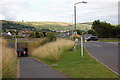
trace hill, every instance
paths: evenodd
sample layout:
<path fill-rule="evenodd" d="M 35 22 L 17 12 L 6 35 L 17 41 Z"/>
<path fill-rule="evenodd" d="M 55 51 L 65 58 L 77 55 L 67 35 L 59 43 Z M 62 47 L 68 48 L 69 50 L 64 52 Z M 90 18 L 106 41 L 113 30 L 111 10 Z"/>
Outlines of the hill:
<path fill-rule="evenodd" d="M 0 25 L 2 25 L 2 27 L 3 31 L 5 29 L 13 29 L 17 30 L 26 29 L 26 28 L 31 30 L 35 30 L 35 27 L 30 25 L 26 25 L 20 24 L 14 21 L 10 21 L 2 20 L 0 21 Z"/>
<path fill-rule="evenodd" d="M 2 20 L 1 22 L 0 20 L 0 24 L 2 24 L 2 28 L 5 29 L 17 29 L 18 30 L 23 28 L 27 28 L 31 30 L 38 30 L 38 31 L 42 29 L 57 30 L 65 30 L 63 31 L 70 30 L 74 30 L 74 24 L 65 22 L 25 22 L 11 21 Z M 87 30 L 91 28 L 92 24 L 88 23 L 77 23 L 77 29 L 82 30 L 86 30 L 87 28 Z"/>

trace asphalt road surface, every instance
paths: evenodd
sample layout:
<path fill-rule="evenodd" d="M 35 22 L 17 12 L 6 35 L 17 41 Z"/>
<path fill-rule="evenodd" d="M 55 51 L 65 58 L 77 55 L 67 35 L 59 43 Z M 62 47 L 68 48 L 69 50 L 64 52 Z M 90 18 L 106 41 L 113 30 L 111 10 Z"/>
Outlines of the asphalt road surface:
<path fill-rule="evenodd" d="M 61 73 L 54 70 L 55 69 L 50 68 L 46 65 L 35 60 L 35 59 L 27 57 L 21 57 L 23 58 L 19 58 L 20 71 L 20 75 L 19 78 L 67 78 L 68 79 L 66 76 Z"/>
<path fill-rule="evenodd" d="M 105 65 L 112 70 L 119 74 L 120 74 L 119 70 L 120 72 L 120 64 L 118 59 L 120 58 L 120 55 L 118 55 L 119 51 L 118 51 L 120 48 L 119 46 L 118 48 L 118 45 L 106 42 L 86 42 L 88 43 L 84 43 L 84 45 L 89 53 L 95 58 L 103 64 Z"/>

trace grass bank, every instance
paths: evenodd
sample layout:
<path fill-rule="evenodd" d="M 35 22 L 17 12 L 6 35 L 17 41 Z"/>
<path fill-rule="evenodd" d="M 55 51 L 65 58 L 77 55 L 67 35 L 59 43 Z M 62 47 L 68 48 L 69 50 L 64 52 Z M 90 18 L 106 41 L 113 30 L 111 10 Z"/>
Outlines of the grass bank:
<path fill-rule="evenodd" d="M 61 57 L 63 54 L 61 54 L 65 51 L 69 51 L 68 50 L 72 49 L 73 45 L 74 47 L 74 42 L 70 40 L 60 39 L 56 40 L 58 41 L 51 42 L 39 47 L 38 48 L 33 50 L 31 54 L 33 56 L 37 56 L 44 59 L 52 61 L 58 61 Z"/>
<path fill-rule="evenodd" d="M 81 57 L 80 54 L 80 46 L 77 46 L 77 50 L 76 52 L 70 51 L 63 52 L 63 54 L 62 58 L 58 61 L 56 62 L 43 59 L 37 56 L 34 56 L 34 58 L 36 58 L 51 66 L 52 68 L 56 69 L 61 72 L 65 73 L 67 75 L 72 78 L 118 78 L 118 76 L 114 73 L 95 60 L 87 53 L 85 49 L 84 50 L 84 57 Z"/>
<path fill-rule="evenodd" d="M 120 40 L 116 38 L 102 38 L 97 41 L 102 42 L 118 42 Z"/>
<path fill-rule="evenodd" d="M 16 51 L 7 47 L 7 41 L 3 39 L 0 38 L 0 44 L 2 44 L 2 46 L 0 46 L 0 52 L 1 50 L 0 56 L 1 54 L 0 60 L 2 63 L 2 67 L 1 65 L 2 69 L 1 68 L 2 71 L 2 78 L 16 78 L 17 74 L 17 58 L 15 52 Z"/>

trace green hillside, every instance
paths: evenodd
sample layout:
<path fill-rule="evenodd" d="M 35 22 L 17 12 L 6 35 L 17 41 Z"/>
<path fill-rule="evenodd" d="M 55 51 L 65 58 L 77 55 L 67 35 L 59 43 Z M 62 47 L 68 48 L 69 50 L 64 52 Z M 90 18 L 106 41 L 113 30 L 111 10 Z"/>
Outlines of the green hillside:
<path fill-rule="evenodd" d="M 43 29 L 57 30 L 73 30 L 74 29 L 74 25 L 72 23 L 60 22 L 18 22 L 18 23 L 26 25 L 31 25 L 35 27 L 36 28 L 41 29 L 45 28 Z M 86 24 L 82 24 L 78 23 L 77 25 L 77 29 L 85 30 L 86 29 L 90 29 L 92 25 Z"/>
<path fill-rule="evenodd" d="M 2 29 L 4 30 L 5 29 L 13 29 L 17 30 L 26 29 L 35 30 L 35 27 L 30 25 L 25 25 L 18 23 L 14 21 L 10 21 L 2 20 L 1 22 L 0 20 L 0 25 L 2 25 Z"/>
<path fill-rule="evenodd" d="M 34 28 L 37 28 L 35 29 L 39 31 L 41 29 L 58 30 L 65 30 L 63 31 L 70 30 L 74 30 L 74 24 L 65 22 L 25 22 L 11 21 L 2 20 L 2 21 L 0 21 L 1 22 L 2 22 L 3 26 L 3 28 L 18 28 L 16 29 L 28 28 L 32 30 L 34 30 Z M 91 28 L 92 25 L 89 23 L 78 23 L 77 25 L 77 29 L 82 30 L 86 30 L 87 28 L 87 30 Z"/>

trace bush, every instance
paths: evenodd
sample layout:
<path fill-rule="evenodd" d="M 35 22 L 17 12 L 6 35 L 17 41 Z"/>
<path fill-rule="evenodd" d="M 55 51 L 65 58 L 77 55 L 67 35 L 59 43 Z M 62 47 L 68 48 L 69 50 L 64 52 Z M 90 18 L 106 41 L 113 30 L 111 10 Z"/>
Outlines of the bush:
<path fill-rule="evenodd" d="M 16 36 L 16 38 L 25 38 L 22 36 Z"/>
<path fill-rule="evenodd" d="M 51 42 L 56 41 L 56 37 L 55 33 L 48 33 L 47 38 L 43 38 L 45 39 L 43 40 L 38 43 L 38 46 L 41 46 L 49 42 Z"/>
<path fill-rule="evenodd" d="M 55 41 L 56 41 L 56 37 L 55 33 L 51 33 L 53 32 L 49 33 L 48 32 L 47 39 L 48 37 L 48 42 Z"/>
<path fill-rule="evenodd" d="M 32 32 L 29 34 L 29 38 L 35 38 L 35 34 L 36 33 Z"/>
<path fill-rule="evenodd" d="M 8 35 L 2 35 L 2 37 L 4 37 L 6 39 L 12 39 L 12 36 Z"/>

